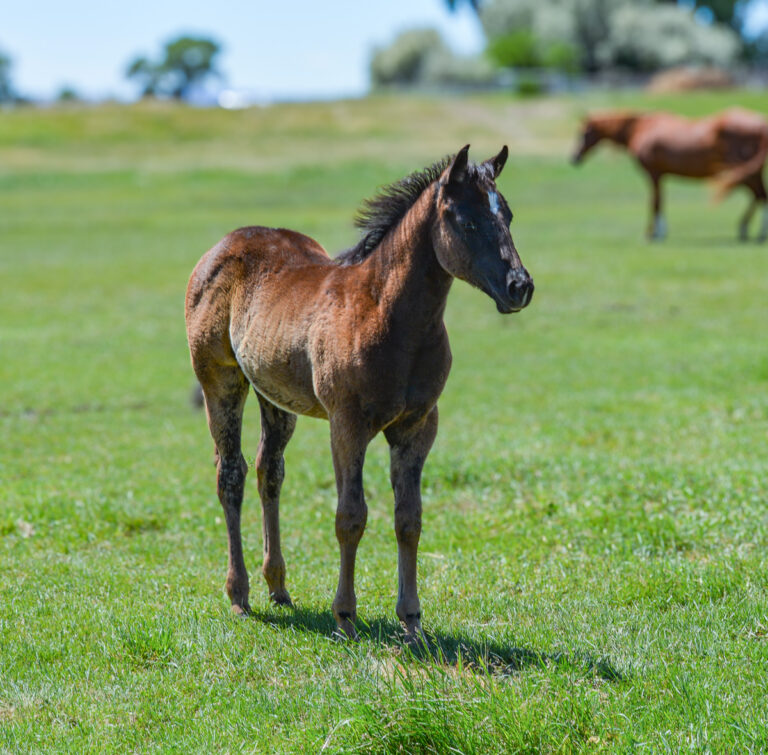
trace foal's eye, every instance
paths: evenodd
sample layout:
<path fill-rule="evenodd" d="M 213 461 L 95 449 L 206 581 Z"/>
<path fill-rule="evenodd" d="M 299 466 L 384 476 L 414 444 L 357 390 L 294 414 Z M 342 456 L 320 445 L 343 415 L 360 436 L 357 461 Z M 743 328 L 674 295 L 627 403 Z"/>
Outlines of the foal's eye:
<path fill-rule="evenodd" d="M 462 223 L 462 228 L 467 232 L 474 232 L 477 228 L 476 224 L 474 222 L 470 221 L 466 221 Z"/>

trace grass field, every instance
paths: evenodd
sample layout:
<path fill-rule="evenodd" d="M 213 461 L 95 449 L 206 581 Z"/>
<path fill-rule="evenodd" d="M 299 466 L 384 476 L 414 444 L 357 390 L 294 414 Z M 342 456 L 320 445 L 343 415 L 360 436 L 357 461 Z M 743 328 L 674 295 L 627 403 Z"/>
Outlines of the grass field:
<path fill-rule="evenodd" d="M 764 95 L 734 94 L 650 100 L 637 95 L 523 102 L 497 97 L 456 100 L 390 98 L 226 112 L 155 106 L 0 112 L 0 741 L 0 751 L 21 752 L 768 752 L 768 246 L 735 243 L 736 220 L 747 199 L 739 194 L 714 207 L 704 185 L 670 182 L 669 241 L 651 246 L 643 240 L 648 195 L 642 178 L 624 157 L 605 149 L 577 171 L 566 164 L 580 110 L 614 102 L 704 113 L 734 102 L 760 108 Z M 294 611 L 271 608 L 260 575 L 260 512 L 254 474 L 248 480 L 243 522 L 255 616 L 236 621 L 224 596 L 225 530 L 215 492 L 212 446 L 202 415 L 187 404 L 192 381 L 183 325 L 183 296 L 189 273 L 201 254 L 233 227 L 256 223 L 301 229 L 335 252 L 356 239 L 350 222 L 359 201 L 375 188 L 470 142 L 476 159 L 488 157 L 507 141 L 513 153 L 499 185 L 515 211 L 513 235 L 538 290 L 529 310 L 504 319 L 484 295 L 457 282 L 447 309 L 455 365 L 441 402 L 441 429 L 424 473 L 424 528 L 420 552 L 421 601 L 433 655 L 414 658 L 403 646 L 395 619 L 396 559 L 386 445 L 377 438 L 365 465 L 370 521 L 358 555 L 359 644 L 335 642 L 330 608 L 337 574 L 333 478 L 326 423 L 302 418 L 287 454 L 281 525 Z M 245 454 L 252 464 L 259 436 L 258 408 L 253 399 L 246 410 Z"/>

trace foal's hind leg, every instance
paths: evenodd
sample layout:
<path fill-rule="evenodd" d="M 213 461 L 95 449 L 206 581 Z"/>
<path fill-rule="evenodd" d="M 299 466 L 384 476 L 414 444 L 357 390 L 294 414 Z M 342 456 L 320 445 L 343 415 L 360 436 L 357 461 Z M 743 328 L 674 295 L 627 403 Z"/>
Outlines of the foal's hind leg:
<path fill-rule="evenodd" d="M 216 448 L 217 478 L 217 493 L 225 515 L 228 538 L 228 571 L 226 587 L 234 613 L 246 614 L 251 610 L 248 603 L 249 583 L 242 550 L 240 520 L 247 466 L 241 452 L 241 433 L 243 409 L 247 397 L 249 385 L 239 368 L 226 366 L 198 373 L 204 393 L 209 426 Z"/>
<path fill-rule="evenodd" d="M 417 553 L 421 530 L 422 509 L 421 496 L 421 475 L 424 463 L 436 436 L 438 421 L 437 406 L 417 424 L 393 425 L 385 430 L 385 435 L 390 445 L 391 467 L 391 481 L 395 497 L 395 529 L 398 546 L 398 593 L 396 612 L 406 630 L 406 638 L 410 641 L 420 641 L 422 637 L 420 603 L 417 591 Z"/>
<path fill-rule="evenodd" d="M 291 600 L 285 585 L 285 564 L 281 551 L 279 521 L 279 496 L 284 474 L 284 450 L 293 433 L 296 423 L 296 416 L 278 408 L 257 393 L 261 410 L 261 437 L 256 464 L 258 479 L 258 486 L 262 507 L 264 559 L 262 570 L 268 585 L 270 597 L 277 604 L 291 605 Z"/>

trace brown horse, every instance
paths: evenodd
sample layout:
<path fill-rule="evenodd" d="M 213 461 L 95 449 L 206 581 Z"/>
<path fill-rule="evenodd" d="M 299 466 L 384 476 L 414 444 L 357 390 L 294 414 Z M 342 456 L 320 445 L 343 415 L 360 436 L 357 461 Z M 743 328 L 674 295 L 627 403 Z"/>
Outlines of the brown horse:
<path fill-rule="evenodd" d="M 667 174 L 696 178 L 717 177 L 720 197 L 740 184 L 752 191 L 753 199 L 739 224 L 739 238 L 747 240 L 749 223 L 758 205 L 763 206 L 763 217 L 758 239 L 763 242 L 768 234 L 768 197 L 762 174 L 768 151 L 768 125 L 761 115 L 743 109 L 733 108 L 716 115 L 698 120 L 691 120 L 668 113 L 641 114 L 616 112 L 590 116 L 585 120 L 580 144 L 572 159 L 577 165 L 596 144 L 605 139 L 626 148 L 648 175 L 652 188 L 651 217 L 648 229 L 648 238 L 661 240 L 666 234 L 666 225 L 663 218 L 660 179 Z"/>
<path fill-rule="evenodd" d="M 497 156 L 477 166 L 468 162 L 468 145 L 452 157 L 404 178 L 368 202 L 357 221 L 365 234 L 356 246 L 332 260 L 313 239 L 289 230 L 247 226 L 231 233 L 204 255 L 192 273 L 186 296 L 186 322 L 193 367 L 204 392 L 209 427 L 216 446 L 218 494 L 226 518 L 229 552 L 226 588 L 235 613 L 248 613 L 249 583 L 241 545 L 240 516 L 247 465 L 241 453 L 241 420 L 250 383 L 260 402 L 262 431 L 256 463 L 263 518 L 264 555 L 263 570 L 273 602 L 290 605 L 280 541 L 278 506 L 284 471 L 283 452 L 294 430 L 297 414 L 328 419 L 338 496 L 335 528 L 341 554 L 339 582 L 332 608 L 340 631 L 355 637 L 356 599 L 353 580 L 356 553 L 367 519 L 362 473 L 366 447 L 380 430 L 390 445 L 399 584 L 396 610 L 410 640 L 421 638 L 420 607 L 416 582 L 417 549 L 421 528 L 420 473 L 437 431 L 437 401 L 448 376 L 452 360 L 443 315 L 452 280 L 456 276 L 483 290 L 503 313 L 517 312 L 530 303 L 534 283 L 521 262 L 508 229 L 513 214 L 494 184 L 509 154 L 505 146 Z"/>

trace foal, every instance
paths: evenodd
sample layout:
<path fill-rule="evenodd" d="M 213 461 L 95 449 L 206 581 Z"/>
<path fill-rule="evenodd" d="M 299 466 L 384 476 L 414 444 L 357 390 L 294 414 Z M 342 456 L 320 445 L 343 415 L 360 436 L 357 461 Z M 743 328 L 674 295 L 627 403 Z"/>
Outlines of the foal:
<path fill-rule="evenodd" d="M 768 199 L 762 173 L 768 150 L 768 125 L 761 115 L 735 107 L 713 116 L 693 121 L 668 113 L 639 114 L 618 112 L 590 116 L 585 120 L 579 146 L 572 159 L 575 165 L 601 140 L 606 139 L 626 148 L 648 175 L 652 188 L 651 217 L 647 234 L 650 239 L 662 239 L 666 234 L 666 225 L 663 218 L 660 179 L 666 174 L 695 178 L 718 177 L 720 197 L 740 184 L 752 191 L 753 199 L 739 224 L 739 238 L 747 240 L 749 223 L 758 205 L 763 207 L 762 226 L 757 240 L 764 241 L 768 235 Z"/>
<path fill-rule="evenodd" d="M 382 430 L 390 446 L 398 559 L 398 594 L 396 610 L 410 640 L 421 637 L 421 616 L 416 577 L 417 548 L 421 529 L 421 471 L 438 429 L 437 403 L 452 362 L 443 315 L 453 277 L 461 278 L 488 294 L 502 313 L 516 312 L 529 304 L 535 287 L 518 255 L 509 232 L 512 213 L 494 184 L 508 156 L 506 145 L 496 156 L 477 166 L 468 162 L 468 145 L 454 156 L 394 183 L 366 204 L 357 221 L 364 233 L 358 245 L 332 260 L 316 241 L 291 230 L 250 227 L 235 230 L 204 255 L 192 273 L 186 296 L 186 323 L 193 367 L 204 392 L 209 429 L 216 445 L 218 494 L 226 518 L 229 562 L 226 588 L 236 614 L 248 613 L 249 582 L 241 544 L 240 516 L 247 466 L 241 452 L 241 420 L 250 384 L 255 389 L 261 409 L 261 438 L 256 463 L 263 518 L 264 557 L 263 570 L 273 602 L 290 605 L 280 541 L 278 506 L 284 471 L 283 452 L 294 430 L 297 414 L 328 419 L 338 496 L 336 533 L 340 548 L 340 575 L 332 609 L 341 633 L 355 637 L 354 559 L 367 519 L 362 473 L 366 448 L 373 437 Z"/>

